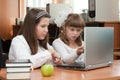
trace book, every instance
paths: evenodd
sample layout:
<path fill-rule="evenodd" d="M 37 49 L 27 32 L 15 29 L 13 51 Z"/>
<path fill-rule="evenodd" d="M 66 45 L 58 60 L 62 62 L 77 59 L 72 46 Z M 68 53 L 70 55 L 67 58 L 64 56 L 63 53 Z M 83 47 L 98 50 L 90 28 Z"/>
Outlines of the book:
<path fill-rule="evenodd" d="M 24 73 L 7 73 L 7 74 L 6 78 L 7 76 L 7 80 L 30 80 L 30 73 L 28 72 Z"/>
<path fill-rule="evenodd" d="M 13 67 L 8 67 L 7 70 L 8 74 L 10 72 L 14 73 L 12 72 L 30 72 L 30 67 L 15 67 L 11 68 Z"/>
<path fill-rule="evenodd" d="M 8 60 L 6 63 L 6 67 L 20 67 L 31 66 L 33 64 L 29 61 L 31 60 L 26 59 L 28 60 L 20 59 L 22 60 L 18 59 L 20 60 Z"/>

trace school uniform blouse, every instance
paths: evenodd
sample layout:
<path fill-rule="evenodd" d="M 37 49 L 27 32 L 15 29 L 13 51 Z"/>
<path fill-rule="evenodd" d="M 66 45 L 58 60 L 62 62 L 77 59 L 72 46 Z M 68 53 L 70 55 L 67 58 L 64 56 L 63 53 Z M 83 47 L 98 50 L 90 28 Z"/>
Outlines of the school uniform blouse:
<path fill-rule="evenodd" d="M 70 47 L 63 42 L 60 38 L 56 39 L 55 39 L 52 44 L 53 47 L 56 51 L 61 57 L 61 59 L 62 59 L 64 63 L 70 64 L 71 63 L 84 61 L 84 56 L 83 52 L 82 54 L 78 56 L 76 53 L 77 52 L 77 48 L 75 48 L 75 49 Z M 82 42 L 82 46 L 85 46 L 83 44 L 83 40 Z"/>
<path fill-rule="evenodd" d="M 39 46 L 38 48 L 38 52 L 34 55 L 31 55 L 31 51 L 29 46 L 23 35 L 19 35 L 15 37 L 14 37 L 11 43 L 10 49 L 9 52 L 9 59 L 30 59 L 31 63 L 32 61 L 33 67 L 34 68 L 35 68 L 39 67 L 45 63 L 47 63 L 51 62 L 52 58 L 51 54 L 52 53 L 48 52 L 49 51 Z M 52 46 L 51 47 L 48 43 L 47 47 L 48 45 L 48 49 L 53 49 Z"/>

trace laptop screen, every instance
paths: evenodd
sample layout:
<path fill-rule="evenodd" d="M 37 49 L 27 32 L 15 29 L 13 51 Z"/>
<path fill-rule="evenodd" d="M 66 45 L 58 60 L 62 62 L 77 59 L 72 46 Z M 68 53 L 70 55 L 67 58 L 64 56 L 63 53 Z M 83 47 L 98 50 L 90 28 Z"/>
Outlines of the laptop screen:
<path fill-rule="evenodd" d="M 106 63 L 111 62 L 113 61 L 113 57 L 114 41 L 114 29 L 111 27 L 85 27 L 84 32 L 84 38 L 85 46 L 84 50 L 85 56 L 85 65 L 93 65 L 102 64 Z"/>

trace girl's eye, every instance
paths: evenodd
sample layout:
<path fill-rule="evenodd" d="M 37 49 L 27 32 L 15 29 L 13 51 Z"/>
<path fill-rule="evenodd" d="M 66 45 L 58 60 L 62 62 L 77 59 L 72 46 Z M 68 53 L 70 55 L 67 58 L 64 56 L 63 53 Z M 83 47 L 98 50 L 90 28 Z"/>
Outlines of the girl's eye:
<path fill-rule="evenodd" d="M 77 30 L 77 32 L 80 32 L 82 30 Z"/>
<path fill-rule="evenodd" d="M 43 28 L 46 26 L 41 26 Z"/>
<path fill-rule="evenodd" d="M 74 31 L 74 29 L 71 29 L 71 31 Z"/>

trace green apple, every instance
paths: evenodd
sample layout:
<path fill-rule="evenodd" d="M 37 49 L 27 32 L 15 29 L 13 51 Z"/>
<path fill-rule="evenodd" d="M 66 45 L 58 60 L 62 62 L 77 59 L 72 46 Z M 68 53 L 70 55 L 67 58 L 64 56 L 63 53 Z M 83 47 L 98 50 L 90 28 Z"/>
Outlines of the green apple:
<path fill-rule="evenodd" d="M 54 66 L 51 64 L 45 64 L 41 66 L 41 71 L 42 75 L 47 77 L 52 75 L 54 71 Z"/>

